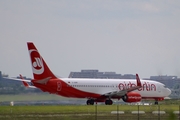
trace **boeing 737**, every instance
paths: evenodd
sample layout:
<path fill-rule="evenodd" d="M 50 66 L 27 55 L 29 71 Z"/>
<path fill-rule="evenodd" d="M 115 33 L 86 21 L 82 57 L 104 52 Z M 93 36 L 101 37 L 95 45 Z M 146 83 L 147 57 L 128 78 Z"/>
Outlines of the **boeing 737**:
<path fill-rule="evenodd" d="M 143 99 L 153 99 L 155 100 L 155 104 L 158 104 L 158 101 L 165 100 L 163 99 L 171 94 L 171 90 L 165 87 L 165 85 L 159 82 L 148 80 L 140 80 L 140 79 L 137 73 L 136 75 L 136 79 L 96 79 L 74 78 L 57 78 L 49 68 L 44 60 L 32 42 L 27 42 L 28 49 L 31 61 L 32 68 L 34 80 L 24 80 L 20 74 L 20 76 L 23 83 L 25 87 L 35 88 L 39 88 L 40 89 L 44 92 L 48 92 L 51 94 L 55 94 L 66 97 L 79 98 L 87 98 L 87 105 L 92 105 L 96 102 L 103 102 L 107 105 L 112 105 L 113 103 L 112 99 L 116 99 L 120 100 L 121 99 L 125 102 L 139 102 Z M 31 81 L 31 85 L 27 83 Z"/>

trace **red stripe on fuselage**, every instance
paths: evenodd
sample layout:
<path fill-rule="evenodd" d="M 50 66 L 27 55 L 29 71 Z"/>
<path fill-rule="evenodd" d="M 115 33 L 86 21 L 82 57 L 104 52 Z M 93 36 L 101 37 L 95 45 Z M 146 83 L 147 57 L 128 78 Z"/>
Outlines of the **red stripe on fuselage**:
<path fill-rule="evenodd" d="M 56 94 L 66 97 L 82 98 L 101 98 L 103 97 L 99 94 L 92 93 L 79 90 L 69 85 L 63 81 L 58 79 L 52 79 L 48 81 L 47 84 L 43 84 L 37 83 L 32 81 L 35 87 L 36 86 L 38 89 L 39 87 L 42 91 L 47 92 L 54 94 Z"/>

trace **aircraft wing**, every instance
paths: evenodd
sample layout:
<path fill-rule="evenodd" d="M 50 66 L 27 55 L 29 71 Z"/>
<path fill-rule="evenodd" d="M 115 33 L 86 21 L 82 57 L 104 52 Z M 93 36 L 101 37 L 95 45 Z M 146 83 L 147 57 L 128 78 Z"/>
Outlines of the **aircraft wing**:
<path fill-rule="evenodd" d="M 116 96 L 123 96 L 127 93 L 132 91 L 137 90 L 137 89 L 142 87 L 142 85 L 139 77 L 137 73 L 136 76 L 137 85 L 123 90 L 118 91 L 114 91 L 107 93 L 103 94 L 103 96 L 111 97 Z"/>
<path fill-rule="evenodd" d="M 36 87 L 28 84 L 29 81 L 31 84 L 31 80 L 27 80 L 23 79 L 22 75 L 20 75 L 20 78 L 22 79 L 15 78 L 3 77 L 3 78 L 12 80 L 21 81 L 25 87 L 32 88 L 38 88 Z"/>
<path fill-rule="evenodd" d="M 15 78 L 11 77 L 13 78 L 9 77 L 2 77 L 5 79 L 14 80 L 18 81 L 22 81 L 22 79 Z M 27 82 L 31 82 L 31 80 L 27 80 L 23 79 L 23 81 Z"/>

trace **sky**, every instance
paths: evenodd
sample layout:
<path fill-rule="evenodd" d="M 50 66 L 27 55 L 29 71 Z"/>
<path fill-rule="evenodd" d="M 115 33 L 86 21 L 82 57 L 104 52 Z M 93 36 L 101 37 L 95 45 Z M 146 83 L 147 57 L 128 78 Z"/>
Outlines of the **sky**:
<path fill-rule="evenodd" d="M 30 41 L 34 43 L 42 56 L 54 74 L 63 77 L 68 77 L 70 72 L 77 72 L 83 69 L 97 69 L 103 72 L 111 72 L 113 71 L 119 74 L 134 74 L 138 73 L 140 77 L 145 78 L 158 75 L 175 75 L 180 77 L 180 0 L 174 0 L 108 0 L 46 0 L 0 0 L 0 71 L 12 77 L 22 74 L 23 76 L 32 77 L 32 69 L 26 43 Z"/>

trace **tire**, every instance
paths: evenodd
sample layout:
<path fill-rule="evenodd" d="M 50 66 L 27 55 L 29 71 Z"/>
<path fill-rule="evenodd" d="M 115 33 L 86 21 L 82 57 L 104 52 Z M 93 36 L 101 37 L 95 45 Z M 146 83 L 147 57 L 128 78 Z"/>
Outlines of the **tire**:
<path fill-rule="evenodd" d="M 112 105 L 113 103 L 113 101 L 111 100 L 105 100 L 105 105 Z"/>
<path fill-rule="evenodd" d="M 92 99 L 88 100 L 87 100 L 86 104 L 87 102 L 87 105 L 94 105 L 94 100 Z"/>
<path fill-rule="evenodd" d="M 122 98 L 124 102 L 127 102 L 128 98 L 127 94 L 126 96 L 125 94 Z"/>

